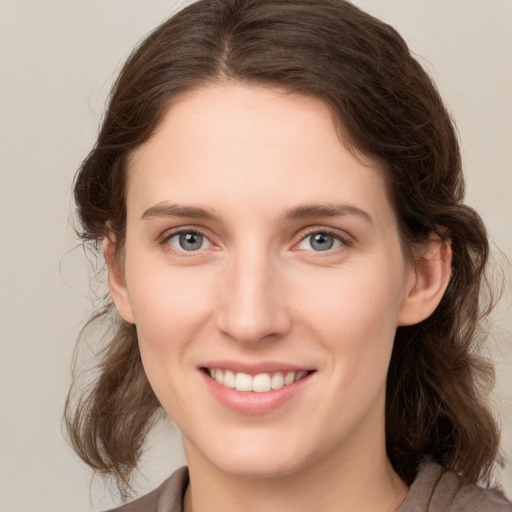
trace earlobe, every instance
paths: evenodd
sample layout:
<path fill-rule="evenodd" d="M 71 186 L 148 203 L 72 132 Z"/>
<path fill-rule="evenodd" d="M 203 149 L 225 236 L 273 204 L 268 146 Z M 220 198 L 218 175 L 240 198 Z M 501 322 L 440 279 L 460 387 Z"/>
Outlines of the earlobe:
<path fill-rule="evenodd" d="M 450 280 L 452 255 L 450 241 L 441 240 L 437 235 L 433 235 L 421 249 L 415 258 L 414 276 L 408 288 L 406 296 L 399 313 L 398 320 L 398 326 L 414 325 L 428 318 L 435 310 L 442 298 Z"/>
<path fill-rule="evenodd" d="M 135 323 L 125 279 L 124 272 L 116 256 L 116 248 L 115 241 L 109 237 L 104 238 L 103 252 L 108 271 L 108 283 L 110 294 L 119 314 L 126 322 L 134 324 Z"/>

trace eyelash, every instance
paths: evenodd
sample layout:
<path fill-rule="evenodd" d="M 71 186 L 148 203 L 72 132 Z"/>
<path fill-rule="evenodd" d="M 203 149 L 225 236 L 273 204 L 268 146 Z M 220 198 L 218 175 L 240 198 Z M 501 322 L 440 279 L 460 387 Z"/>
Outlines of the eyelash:
<path fill-rule="evenodd" d="M 307 230 L 305 234 L 301 237 L 299 242 L 294 245 L 295 248 L 309 237 L 315 234 L 319 234 L 332 237 L 342 245 L 333 249 L 329 248 L 324 251 L 320 251 L 310 250 L 306 251 L 320 256 L 324 252 L 331 255 L 353 246 L 353 241 L 347 236 L 342 236 L 339 231 L 326 228 L 320 228 L 312 227 Z M 198 253 L 202 252 L 200 249 L 195 251 L 194 250 L 188 251 L 184 249 L 177 249 L 170 245 L 170 240 L 175 237 L 184 234 L 194 234 L 202 236 L 210 244 L 214 246 L 209 237 L 202 231 L 196 228 L 188 228 L 184 227 L 174 231 L 164 233 L 160 238 L 159 243 L 165 250 L 180 256 L 185 257 L 197 256 Z"/>
<path fill-rule="evenodd" d="M 328 249 L 324 251 L 316 251 L 312 250 L 306 252 L 311 252 L 316 255 L 321 256 L 323 252 L 327 255 L 332 255 L 333 253 L 337 253 L 346 249 L 353 246 L 353 241 L 347 236 L 343 236 L 339 231 L 326 228 L 322 228 L 312 227 L 307 230 L 305 234 L 301 237 L 300 241 L 295 246 L 299 245 L 309 237 L 315 234 L 320 234 L 333 237 L 333 238 L 341 243 L 341 246 L 333 249 Z"/>
<path fill-rule="evenodd" d="M 159 243 L 165 250 L 174 254 L 184 257 L 191 257 L 196 256 L 201 250 L 195 251 L 188 251 L 184 249 L 176 249 L 170 244 L 170 240 L 175 237 L 180 235 L 187 234 L 193 234 L 202 236 L 209 244 L 214 245 L 206 234 L 200 230 L 196 228 L 188 228 L 184 227 L 177 230 L 169 232 L 164 233 L 160 239 Z"/>

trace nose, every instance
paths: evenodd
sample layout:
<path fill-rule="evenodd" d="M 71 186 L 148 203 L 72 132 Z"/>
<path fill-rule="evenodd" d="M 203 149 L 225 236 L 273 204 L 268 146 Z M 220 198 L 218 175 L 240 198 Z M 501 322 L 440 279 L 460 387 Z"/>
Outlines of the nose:
<path fill-rule="evenodd" d="M 281 278 L 278 263 L 268 256 L 245 252 L 226 265 L 222 272 L 221 281 L 218 288 L 219 292 L 217 312 L 217 328 L 231 338 L 241 343 L 254 343 L 266 340 L 274 340 L 284 335 L 290 330 L 291 321 L 287 304 L 288 297 Z"/>

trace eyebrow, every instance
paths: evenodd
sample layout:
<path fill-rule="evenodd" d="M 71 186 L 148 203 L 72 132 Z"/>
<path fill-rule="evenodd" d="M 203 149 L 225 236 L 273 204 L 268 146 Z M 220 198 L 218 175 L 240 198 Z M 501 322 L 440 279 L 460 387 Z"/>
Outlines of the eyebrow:
<path fill-rule="evenodd" d="M 212 220 L 218 217 L 213 210 L 208 209 L 191 205 L 189 206 L 165 203 L 160 203 L 145 210 L 140 219 L 143 220 L 160 217 L 178 217 L 208 220 Z"/>
<path fill-rule="evenodd" d="M 282 217 L 282 222 L 322 217 L 337 217 L 350 215 L 360 217 L 373 226 L 373 218 L 364 210 L 351 204 L 307 204 L 293 207 L 285 211 Z M 163 217 L 178 217 L 205 220 L 217 220 L 219 217 L 214 210 L 192 205 L 169 204 L 164 202 L 153 206 L 144 211 L 140 220 Z"/>
<path fill-rule="evenodd" d="M 308 205 L 300 205 L 292 208 L 286 211 L 283 216 L 283 221 L 290 221 L 321 217 L 337 217 L 350 215 L 359 217 L 372 225 L 374 224 L 372 217 L 364 210 L 351 204 L 312 204 Z"/>

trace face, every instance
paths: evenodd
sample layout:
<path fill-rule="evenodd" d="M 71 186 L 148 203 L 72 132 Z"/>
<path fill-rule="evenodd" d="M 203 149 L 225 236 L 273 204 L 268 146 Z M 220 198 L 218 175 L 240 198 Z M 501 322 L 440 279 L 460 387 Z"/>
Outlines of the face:
<path fill-rule="evenodd" d="M 269 89 L 228 84 L 194 90 L 171 106 L 153 137 L 134 154 L 130 164 L 127 197 L 127 231 L 123 271 L 111 272 L 110 285 L 118 310 L 127 321 L 136 323 L 144 369 L 159 400 L 182 433 L 189 462 L 202 461 L 232 475 L 288 475 L 334 456 L 341 460 L 353 454 L 384 449 L 384 407 L 386 375 L 396 328 L 407 317 L 408 300 L 417 277 L 403 256 L 395 215 L 379 168 L 363 158 L 357 158 L 339 142 L 329 111 L 320 101 Z"/>

